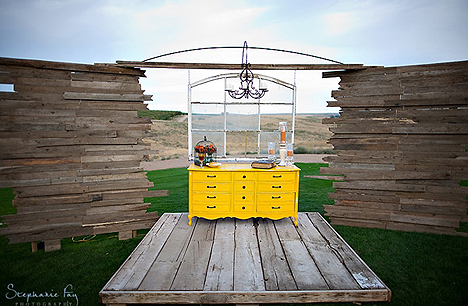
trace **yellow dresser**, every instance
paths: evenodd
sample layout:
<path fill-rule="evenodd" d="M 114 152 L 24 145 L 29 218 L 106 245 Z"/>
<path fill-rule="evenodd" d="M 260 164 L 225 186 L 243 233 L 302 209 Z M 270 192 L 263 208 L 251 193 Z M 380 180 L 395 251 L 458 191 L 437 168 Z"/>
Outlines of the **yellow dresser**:
<path fill-rule="evenodd" d="M 189 174 L 189 226 L 193 217 L 200 217 L 208 219 L 231 217 L 246 219 L 253 217 L 260 217 L 274 219 L 280 219 L 286 217 L 294 217 L 297 226 L 298 210 L 299 168 L 295 166 L 277 167 L 270 169 L 257 169 L 251 168 L 250 164 L 222 164 L 219 168 L 200 167 L 193 164 L 188 168 Z"/>

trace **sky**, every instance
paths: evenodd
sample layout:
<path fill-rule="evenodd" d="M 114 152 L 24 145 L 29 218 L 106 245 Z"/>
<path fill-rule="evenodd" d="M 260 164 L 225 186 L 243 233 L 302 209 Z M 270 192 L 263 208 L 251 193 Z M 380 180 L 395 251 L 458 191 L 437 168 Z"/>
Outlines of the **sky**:
<path fill-rule="evenodd" d="M 466 60 L 468 56 L 468 0 L 462 0 L 290 0 L 180 0 L 170 1 L 130 0 L 0 0 L 0 57 L 22 58 L 92 64 L 97 63 L 113 63 L 117 60 L 141 61 L 154 56 L 174 51 L 203 47 L 242 46 L 245 40 L 251 46 L 277 48 L 312 54 L 346 63 L 357 63 L 366 65 L 395 66 Z M 224 72 L 217 70 L 190 70 L 146 69 L 146 79 L 139 79 L 146 93 L 154 96 L 148 107 L 154 109 L 187 111 L 187 83 Z M 256 71 L 297 85 L 297 113 L 337 112 L 338 108 L 326 108 L 332 90 L 338 89 L 338 78 L 323 79 L 320 71 Z M 160 60 L 172 62 L 220 62 L 240 64 L 242 58 L 241 49 L 230 50 L 200 51 L 166 57 Z M 294 63 L 298 64 L 327 63 L 306 57 L 251 49 L 248 54 L 250 63 Z"/>

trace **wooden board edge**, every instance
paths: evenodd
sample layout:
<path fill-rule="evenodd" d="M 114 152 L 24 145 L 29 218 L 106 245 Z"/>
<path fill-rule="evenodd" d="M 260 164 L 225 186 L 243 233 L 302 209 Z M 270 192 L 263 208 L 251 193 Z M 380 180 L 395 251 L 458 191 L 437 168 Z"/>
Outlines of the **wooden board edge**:
<path fill-rule="evenodd" d="M 391 290 L 390 289 L 376 274 L 365 262 L 355 251 L 346 241 L 328 222 L 320 213 L 316 212 L 308 212 L 307 215 L 312 214 L 314 214 L 318 216 L 326 223 L 342 242 L 345 246 L 347 246 L 360 262 L 360 263 L 368 269 L 373 275 L 385 288 L 389 293 L 389 295 L 391 294 Z"/>
<path fill-rule="evenodd" d="M 164 213 L 154 224 L 145 236 L 138 244 L 131 253 L 120 266 L 107 282 L 101 291 L 105 291 L 105 288 L 108 288 L 114 279 L 124 267 L 128 261 L 132 258 L 133 255 L 137 253 L 139 247 L 145 243 L 147 238 L 149 234 L 153 235 L 155 234 L 151 232 L 154 230 L 158 231 L 159 229 L 162 225 L 170 216 L 171 215 L 180 215 L 179 219 L 180 218 L 181 218 L 183 214 L 182 213 L 176 214 L 178 213 Z"/>
<path fill-rule="evenodd" d="M 391 293 L 388 289 L 373 289 L 371 290 L 331 290 L 277 291 L 105 291 L 103 290 L 99 292 L 99 296 L 100 302 L 105 304 L 120 303 L 137 304 L 141 303 L 160 304 L 178 303 L 189 304 L 226 304 L 277 303 L 304 303 L 327 302 L 379 302 L 390 301 Z"/>

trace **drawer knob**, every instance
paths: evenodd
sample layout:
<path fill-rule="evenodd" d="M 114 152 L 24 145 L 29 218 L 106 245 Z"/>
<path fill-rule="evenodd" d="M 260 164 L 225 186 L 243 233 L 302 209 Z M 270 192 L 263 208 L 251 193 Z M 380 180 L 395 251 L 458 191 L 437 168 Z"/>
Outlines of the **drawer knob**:
<path fill-rule="evenodd" d="M 215 206 L 207 206 L 207 209 L 214 209 L 217 207 Z"/>
<path fill-rule="evenodd" d="M 247 186 L 242 186 L 242 189 L 245 189 L 246 187 Z"/>
<path fill-rule="evenodd" d="M 243 175 L 244 180 L 246 177 L 246 175 Z"/>
<path fill-rule="evenodd" d="M 270 198 L 275 199 L 279 199 L 282 197 L 280 196 L 273 196 Z"/>
<path fill-rule="evenodd" d="M 247 208 L 244 206 L 241 208 L 244 210 Z"/>
<path fill-rule="evenodd" d="M 207 188 L 216 188 L 216 186 L 207 186 Z"/>
<path fill-rule="evenodd" d="M 274 175 L 271 177 L 276 178 L 282 178 L 282 175 Z"/>
<path fill-rule="evenodd" d="M 242 199 L 245 199 L 245 196 L 242 196 Z"/>
<path fill-rule="evenodd" d="M 281 188 L 281 186 L 272 186 L 272 188 Z"/>
<path fill-rule="evenodd" d="M 281 209 L 281 206 L 276 206 L 278 207 L 270 207 L 273 209 Z"/>
<path fill-rule="evenodd" d="M 216 178 L 216 175 L 208 175 L 205 177 L 210 178 Z"/>
<path fill-rule="evenodd" d="M 209 199 L 216 199 L 216 196 L 207 196 L 209 195 L 205 196 Z"/>

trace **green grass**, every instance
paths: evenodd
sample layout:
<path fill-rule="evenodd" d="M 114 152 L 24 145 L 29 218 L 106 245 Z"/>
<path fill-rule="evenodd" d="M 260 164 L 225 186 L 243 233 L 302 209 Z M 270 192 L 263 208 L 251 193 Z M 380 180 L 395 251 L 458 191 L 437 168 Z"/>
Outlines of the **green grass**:
<path fill-rule="evenodd" d="M 373 270 L 392 289 L 392 303 L 371 303 L 363 305 L 468 305 L 468 238 L 442 235 L 400 232 L 387 230 L 358 228 L 343 226 L 334 227 Z M 25 291 L 62 291 L 67 284 L 72 284 L 79 298 L 80 305 L 100 305 L 98 301 L 98 292 L 141 240 L 145 231 L 140 231 L 137 238 L 125 241 L 118 241 L 116 234 L 99 235 L 88 242 L 74 243 L 71 238 L 62 239 L 62 250 L 47 253 L 42 250 L 31 254 L 29 243 L 8 245 L 6 237 L 0 237 L 0 305 L 16 305 L 10 301 L 4 301 L 8 283 L 13 283 L 16 288 Z M 155 183 L 154 189 L 169 189 L 169 197 L 147 198 L 151 204 L 150 210 L 156 210 L 161 214 L 165 212 L 184 212 L 188 210 L 188 174 L 185 168 L 149 171 L 148 178 Z M 333 204 L 332 200 L 328 199 L 327 194 L 333 192 L 332 181 L 306 178 L 302 175 L 317 175 L 319 167 L 326 164 L 297 164 L 301 169 L 299 204 L 299 211 L 318 211 L 323 213 L 323 204 Z M 0 210 L 3 214 L 16 212 L 11 209 L 12 189 L 0 189 Z M 341 303 L 333 305 L 354 305 Z"/>
<path fill-rule="evenodd" d="M 139 110 L 138 112 L 138 116 L 141 117 L 150 117 L 151 119 L 158 120 L 171 120 L 173 117 L 181 115 L 188 114 L 178 111 L 174 111 L 154 110 Z"/>
<path fill-rule="evenodd" d="M 15 214 L 16 214 L 16 207 L 12 206 L 11 203 L 15 196 L 12 188 L 3 188 L 1 189 L 0 190 L 0 203 L 4 203 L 4 205 L 0 205 L 0 216 L 4 215 Z"/>

